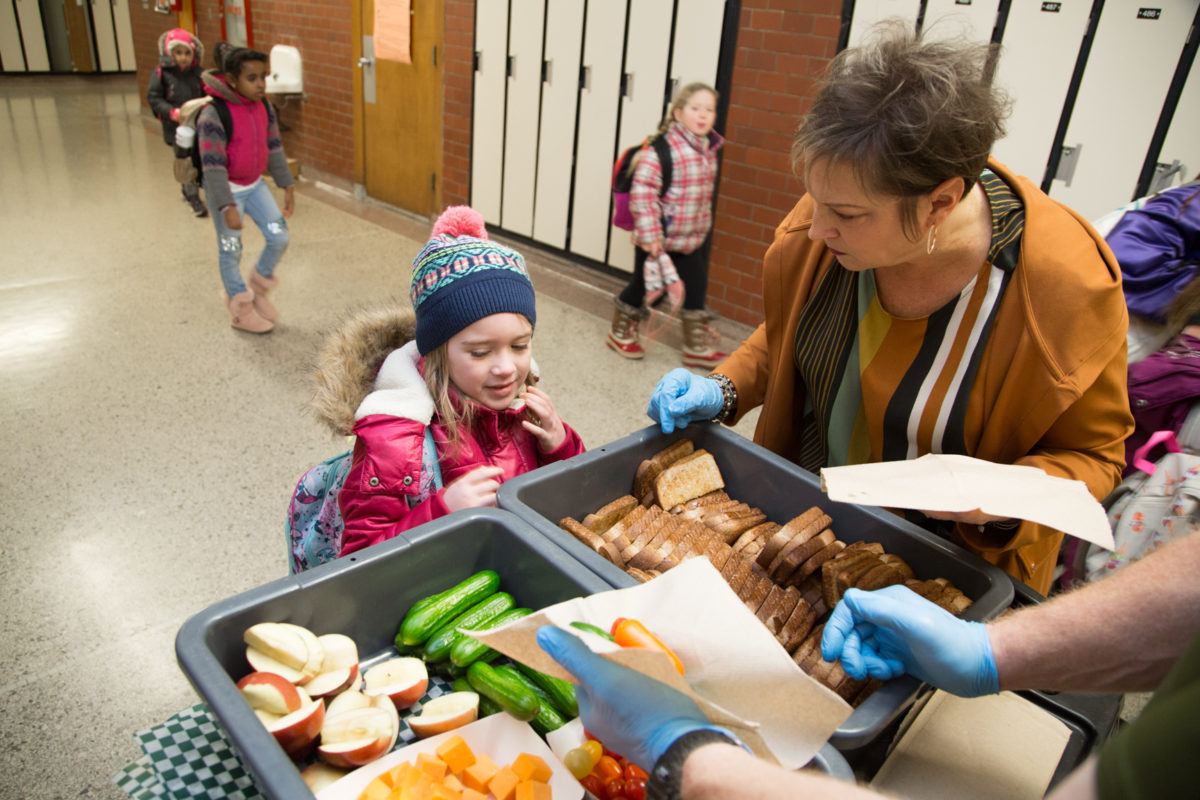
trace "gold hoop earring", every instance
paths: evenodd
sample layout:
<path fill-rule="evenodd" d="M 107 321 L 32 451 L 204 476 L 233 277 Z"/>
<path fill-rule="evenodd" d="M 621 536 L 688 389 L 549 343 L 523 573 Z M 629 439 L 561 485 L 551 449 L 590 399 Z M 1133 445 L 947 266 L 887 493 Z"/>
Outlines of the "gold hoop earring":
<path fill-rule="evenodd" d="M 931 226 L 928 233 L 927 238 L 926 251 L 928 255 L 932 254 L 936 248 L 936 226 Z"/>

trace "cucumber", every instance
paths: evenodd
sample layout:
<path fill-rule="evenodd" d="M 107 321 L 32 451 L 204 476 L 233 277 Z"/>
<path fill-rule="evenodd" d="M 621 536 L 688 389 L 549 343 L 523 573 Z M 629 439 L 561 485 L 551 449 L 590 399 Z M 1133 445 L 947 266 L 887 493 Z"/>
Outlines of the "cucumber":
<path fill-rule="evenodd" d="M 610 642 L 614 641 L 613 636 L 608 632 L 594 625 L 583 622 L 576 621 L 570 623 L 571 627 L 600 636 Z"/>
<path fill-rule="evenodd" d="M 459 667 L 467 667 L 477 660 L 487 657 L 494 657 L 495 650 L 469 636 L 464 635 L 452 646 L 449 657 L 451 663 Z M 486 630 L 498 627 L 531 614 L 533 610 L 526 608 L 515 608 L 502 613 L 476 627 L 475 630 Z"/>
<path fill-rule="evenodd" d="M 497 672 L 523 684 L 525 688 L 537 695 L 540 703 L 538 713 L 530 722 L 531 726 L 542 736 L 565 725 L 567 721 L 557 710 L 550 695 L 521 670 L 510 664 L 505 664 L 494 667 Z"/>
<path fill-rule="evenodd" d="M 509 714 L 522 721 L 530 721 L 537 717 L 541 704 L 539 698 L 522 683 L 511 676 L 498 672 L 496 668 L 481 662 L 475 662 L 470 665 L 467 672 L 467 679 L 472 688 L 483 697 L 488 697 Z"/>
<path fill-rule="evenodd" d="M 514 666 L 527 677 L 545 693 L 557 712 L 567 720 L 573 719 L 579 715 L 574 685 L 567 681 L 541 672 L 522 663 L 514 661 Z"/>
<path fill-rule="evenodd" d="M 499 575 L 491 570 L 484 570 L 466 579 L 440 595 L 417 603 L 409 611 L 401 623 L 397 637 L 397 644 L 409 647 L 423 644 L 440 628 L 464 611 L 497 591 L 499 586 Z"/>
<path fill-rule="evenodd" d="M 480 694 L 472 687 L 465 676 L 455 678 L 452 687 L 454 691 L 466 691 L 473 692 L 479 695 L 479 699 L 478 714 L 480 718 L 504 711 L 492 699 L 484 695 Z"/>
<path fill-rule="evenodd" d="M 500 613 L 508 610 L 516 605 L 512 596 L 505 592 L 497 592 L 467 609 L 434 633 L 425 644 L 423 655 L 424 661 L 432 663 L 443 661 L 448 658 L 452 645 L 463 635 L 457 632 L 459 628 L 473 629 Z"/>

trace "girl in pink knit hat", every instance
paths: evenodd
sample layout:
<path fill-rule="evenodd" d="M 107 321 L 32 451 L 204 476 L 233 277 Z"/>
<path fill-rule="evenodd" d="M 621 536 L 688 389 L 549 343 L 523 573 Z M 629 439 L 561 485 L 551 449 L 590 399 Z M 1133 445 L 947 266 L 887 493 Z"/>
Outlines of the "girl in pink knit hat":
<path fill-rule="evenodd" d="M 147 102 L 162 125 L 164 141 L 170 146 L 174 146 L 180 117 L 180 109 L 187 101 L 203 97 L 202 66 L 204 48 L 199 39 L 185 29 L 175 28 L 161 34 L 158 44 L 160 62 L 151 74 L 147 92 Z M 182 193 L 197 218 L 207 216 L 207 209 L 201 199 L 198 186 L 183 184 Z"/>

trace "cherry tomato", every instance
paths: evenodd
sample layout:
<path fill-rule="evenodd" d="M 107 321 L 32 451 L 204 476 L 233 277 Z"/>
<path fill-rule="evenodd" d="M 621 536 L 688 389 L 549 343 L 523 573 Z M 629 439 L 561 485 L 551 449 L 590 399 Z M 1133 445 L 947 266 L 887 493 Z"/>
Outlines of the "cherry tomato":
<path fill-rule="evenodd" d="M 563 763 L 577 780 L 580 780 L 591 772 L 594 765 L 592 758 L 588 751 L 581 747 L 570 750 L 563 756 Z"/>
<path fill-rule="evenodd" d="M 602 800 L 606 798 L 603 781 L 598 775 L 591 773 L 580 779 L 581 785 L 589 792 L 596 797 Z"/>
<path fill-rule="evenodd" d="M 623 796 L 625 793 L 625 781 L 620 778 L 615 778 L 610 780 L 605 781 L 605 790 L 609 799 L 618 796 Z"/>
<path fill-rule="evenodd" d="M 627 781 L 634 778 L 641 779 L 643 782 L 648 779 L 648 775 L 645 771 L 635 764 L 626 760 L 623 764 L 623 776 Z"/>
<path fill-rule="evenodd" d="M 628 778 L 625 782 L 626 786 L 625 791 L 628 800 L 645 800 L 645 779 L 636 777 Z"/>
<path fill-rule="evenodd" d="M 589 770 L 594 767 L 604 753 L 604 749 L 601 743 L 597 740 L 593 739 L 589 739 L 580 747 L 589 754 L 590 764 Z"/>
<path fill-rule="evenodd" d="M 610 781 L 620 778 L 623 773 L 617 760 L 607 755 L 603 755 L 598 761 L 595 767 L 595 771 L 606 785 Z"/>

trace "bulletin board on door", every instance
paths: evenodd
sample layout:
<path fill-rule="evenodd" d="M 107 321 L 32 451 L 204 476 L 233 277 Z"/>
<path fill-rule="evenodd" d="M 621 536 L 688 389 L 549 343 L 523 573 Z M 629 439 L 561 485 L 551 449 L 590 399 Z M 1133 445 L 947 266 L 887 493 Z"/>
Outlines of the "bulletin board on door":
<path fill-rule="evenodd" d="M 223 40 L 235 46 L 252 47 L 252 34 L 250 0 L 220 0 L 220 9 L 222 36 Z"/>

